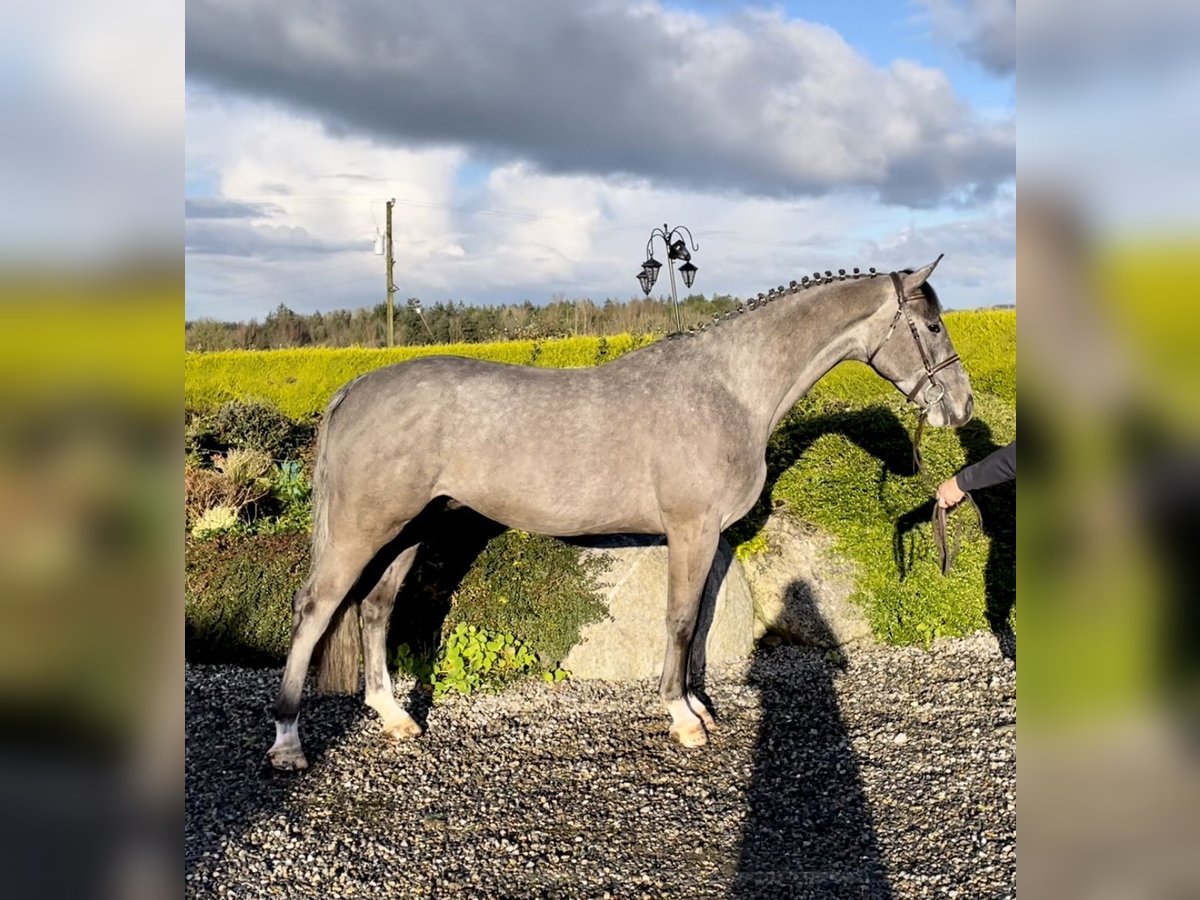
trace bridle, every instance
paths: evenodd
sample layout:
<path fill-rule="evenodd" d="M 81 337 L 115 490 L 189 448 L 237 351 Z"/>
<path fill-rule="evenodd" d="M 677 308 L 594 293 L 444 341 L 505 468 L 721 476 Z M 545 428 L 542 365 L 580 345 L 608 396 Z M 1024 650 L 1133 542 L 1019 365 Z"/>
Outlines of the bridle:
<path fill-rule="evenodd" d="M 929 485 L 919 447 L 929 409 L 945 397 L 945 386 L 935 378 L 937 373 L 958 362 L 960 358 L 956 352 L 935 364 L 923 341 L 908 305 L 910 301 L 905 294 L 900 274 L 891 271 L 890 276 L 896 295 L 898 307 L 885 336 L 867 358 L 867 363 L 873 363 L 874 358 L 893 335 L 902 316 L 905 320 L 921 357 L 925 372 L 906 396 L 907 402 L 916 403 L 919 396 L 923 401 L 916 430 L 913 437 L 913 452 L 914 470 Z M 947 511 L 935 501 L 931 525 L 939 555 L 940 568 L 943 575 L 948 574 L 960 546 L 963 528 L 959 519 L 951 541 L 947 521 Z M 963 493 L 966 504 L 974 511 L 977 529 L 982 530 L 982 522 L 978 508 L 968 491 Z M 925 393 L 930 388 L 936 389 L 936 396 L 930 396 Z M 930 490 L 935 496 L 937 490 Z"/>
<path fill-rule="evenodd" d="M 921 357 L 925 372 L 907 395 L 908 402 L 916 403 L 919 394 L 925 403 L 922 413 L 922 418 L 929 407 L 941 401 L 945 394 L 945 387 L 933 377 L 942 370 L 959 361 L 959 355 L 954 353 L 944 360 L 934 363 L 919 334 L 918 328 L 909 308 L 909 301 L 904 292 L 903 285 L 899 274 L 893 271 L 890 275 L 896 294 L 898 307 L 886 335 L 867 358 L 867 363 L 873 363 L 874 358 L 893 335 L 901 317 L 905 319 Z M 935 397 L 931 398 L 921 393 L 928 388 L 936 388 L 938 393 Z"/>

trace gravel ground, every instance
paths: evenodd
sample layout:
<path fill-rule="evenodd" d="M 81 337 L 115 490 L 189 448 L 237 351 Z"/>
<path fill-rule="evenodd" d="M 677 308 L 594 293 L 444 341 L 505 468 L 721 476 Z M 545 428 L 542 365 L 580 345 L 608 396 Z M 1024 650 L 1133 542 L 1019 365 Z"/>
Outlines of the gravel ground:
<path fill-rule="evenodd" d="M 413 743 L 385 743 L 373 714 L 354 698 L 308 698 L 300 726 L 311 768 L 302 773 L 275 773 L 264 761 L 274 731 L 266 709 L 278 685 L 279 671 L 188 666 L 185 842 L 187 894 L 193 897 L 817 897 L 822 898 L 1015 897 L 1015 667 L 1002 657 L 991 635 L 935 644 L 931 651 L 878 646 L 855 651 L 843 669 L 819 652 L 789 647 L 763 649 L 746 665 L 709 674 L 708 690 L 721 726 L 706 749 L 684 750 L 667 741 L 668 722 L 651 683 L 528 683 L 497 696 L 454 699 L 431 709 L 415 709 L 429 732 Z"/>

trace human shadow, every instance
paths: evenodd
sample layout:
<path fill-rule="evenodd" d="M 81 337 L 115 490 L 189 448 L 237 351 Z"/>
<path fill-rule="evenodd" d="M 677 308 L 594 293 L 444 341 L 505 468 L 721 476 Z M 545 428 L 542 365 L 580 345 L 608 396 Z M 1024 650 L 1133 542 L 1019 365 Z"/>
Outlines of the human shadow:
<path fill-rule="evenodd" d="M 826 434 L 840 434 L 880 461 L 880 489 L 887 475 L 912 476 L 916 474 L 911 436 L 894 411 L 884 405 L 872 405 L 865 408 L 806 415 L 800 410 L 789 413 L 776 429 L 769 440 L 766 453 L 767 475 L 764 487 L 756 504 L 746 516 L 728 530 L 731 543 L 736 544 L 757 534 L 765 524 L 772 510 L 772 494 L 779 477 L 796 463 L 816 440 Z"/>
<path fill-rule="evenodd" d="M 1016 638 L 1011 623 L 1011 614 L 1016 602 L 1016 483 L 1011 481 L 973 492 L 971 496 L 978 508 L 983 534 L 990 540 L 984 575 L 985 599 L 985 617 L 1003 655 L 1010 660 L 1016 660 Z M 931 499 L 901 515 L 896 523 L 894 553 L 900 576 L 904 577 L 909 569 L 911 548 L 905 548 L 905 537 L 922 524 L 931 521 L 935 501 Z M 977 418 L 957 428 L 957 435 L 966 457 L 966 465 L 977 463 L 1001 447 L 994 440 L 989 426 Z M 967 515 L 966 509 L 956 515 Z"/>
<path fill-rule="evenodd" d="M 731 896 L 742 898 L 854 898 L 858 900 L 885 900 L 892 895 L 859 767 L 838 702 L 834 681 L 847 664 L 839 652 L 789 646 L 759 646 L 752 661 L 748 680 L 760 693 L 762 709 L 747 800 L 748 807 Z M 792 616 L 802 616 L 823 625 L 826 634 L 818 636 L 826 646 L 836 646 L 836 638 L 812 602 L 812 588 L 800 579 L 788 586 L 787 601 Z"/>

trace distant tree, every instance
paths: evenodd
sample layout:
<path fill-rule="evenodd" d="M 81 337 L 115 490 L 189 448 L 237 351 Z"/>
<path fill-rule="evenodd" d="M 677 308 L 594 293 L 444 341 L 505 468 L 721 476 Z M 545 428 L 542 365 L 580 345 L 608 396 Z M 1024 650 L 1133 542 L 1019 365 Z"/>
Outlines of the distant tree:
<path fill-rule="evenodd" d="M 423 306 L 417 297 L 411 297 L 395 307 L 394 330 L 397 345 L 424 345 L 449 342 L 473 342 L 520 338 L 542 339 L 570 335 L 610 335 L 623 332 L 666 333 L 674 328 L 674 313 L 667 298 L 639 297 L 624 301 L 607 297 L 601 305 L 589 298 L 569 299 L 561 296 L 540 307 L 527 298 L 519 303 L 474 307 L 461 301 L 443 301 Z M 259 349 L 316 345 L 380 347 L 387 345 L 387 306 L 380 302 L 369 308 L 300 314 L 281 304 L 261 323 L 254 319 L 239 323 L 201 319 L 185 324 L 185 348 L 194 350 Z M 710 299 L 703 294 L 688 294 L 680 303 L 684 328 L 703 323 L 736 307 L 738 300 L 731 295 L 715 295 Z"/>

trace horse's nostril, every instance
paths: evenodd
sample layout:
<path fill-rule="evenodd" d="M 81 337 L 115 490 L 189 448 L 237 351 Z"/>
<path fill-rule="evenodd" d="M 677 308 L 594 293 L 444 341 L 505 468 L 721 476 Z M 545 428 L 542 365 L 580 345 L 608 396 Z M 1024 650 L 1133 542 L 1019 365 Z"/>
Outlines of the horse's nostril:
<path fill-rule="evenodd" d="M 969 420 L 973 414 L 973 395 L 968 397 L 964 407 L 965 413 L 965 420 Z"/>

